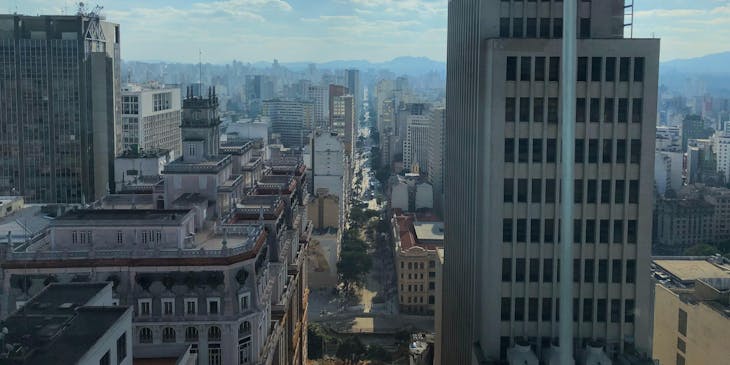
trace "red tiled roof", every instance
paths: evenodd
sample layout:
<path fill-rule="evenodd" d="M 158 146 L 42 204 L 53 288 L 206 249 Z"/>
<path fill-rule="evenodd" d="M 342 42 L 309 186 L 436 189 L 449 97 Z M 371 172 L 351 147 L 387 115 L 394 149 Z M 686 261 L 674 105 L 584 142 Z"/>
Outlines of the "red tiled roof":
<path fill-rule="evenodd" d="M 394 214 L 398 228 L 401 245 L 401 251 L 406 251 L 416 246 L 420 247 L 426 250 L 436 250 L 439 246 L 437 245 L 420 243 L 415 234 L 413 223 L 415 218 L 420 221 L 439 221 L 438 217 L 432 216 L 435 219 L 423 219 L 419 216 L 411 215 Z M 431 218 L 427 216 L 426 218 Z"/>

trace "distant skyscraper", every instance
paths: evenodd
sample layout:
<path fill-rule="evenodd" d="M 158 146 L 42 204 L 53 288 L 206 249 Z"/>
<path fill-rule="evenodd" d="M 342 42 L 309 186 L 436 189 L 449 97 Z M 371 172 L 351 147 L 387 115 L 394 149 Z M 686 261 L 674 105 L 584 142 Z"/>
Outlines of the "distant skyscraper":
<path fill-rule="evenodd" d="M 302 148 L 306 144 L 313 125 L 312 121 L 314 105 L 312 102 L 304 101 L 285 100 L 273 99 L 264 101 L 263 108 L 263 114 L 271 118 L 272 133 L 280 134 L 282 144 L 286 147 L 298 149 Z"/>
<path fill-rule="evenodd" d="M 313 85 L 308 87 L 307 99 L 312 101 L 314 104 L 313 109 L 314 128 L 324 128 L 327 126 L 329 119 L 329 86 L 317 86 Z"/>
<path fill-rule="evenodd" d="M 114 158 L 122 149 L 119 25 L 101 20 L 94 14 L 71 16 L 42 16 L 0 15 L 0 117 L 0 194 L 22 194 L 28 202 L 71 203 L 96 200 L 113 188 Z"/>
<path fill-rule="evenodd" d="M 175 158 L 181 156 L 181 100 L 180 89 L 147 89 L 134 85 L 129 85 L 122 90 L 122 110 L 123 150 L 129 151 L 172 150 Z"/>
<path fill-rule="evenodd" d="M 492 0 L 453 0 L 449 2 L 448 37 L 445 197 L 445 248 L 442 364 L 474 364 L 507 359 L 507 352 L 521 337 L 527 340 L 546 363 L 549 343 L 557 337 L 559 321 L 573 320 L 576 351 L 583 351 L 590 340 L 602 340 L 609 355 L 634 349 L 639 353 L 650 353 L 650 305 L 649 260 L 651 244 L 654 140 L 657 104 L 659 40 L 655 39 L 624 39 L 624 0 L 578 1 L 578 26 L 580 38 L 577 42 L 576 141 L 564 141 L 575 146 L 575 169 L 575 207 L 574 262 L 561 264 L 574 266 L 574 280 L 573 318 L 558 318 L 559 228 L 560 147 L 560 64 L 562 28 L 562 2 L 527 2 Z"/>
<path fill-rule="evenodd" d="M 356 117 L 359 119 L 361 115 L 361 111 L 363 99 L 363 89 L 360 82 L 360 71 L 356 69 L 347 69 L 346 72 L 346 82 L 349 93 L 354 96 L 355 100 Z"/>
<path fill-rule="evenodd" d="M 352 156 L 356 135 L 356 115 L 355 100 L 353 95 L 336 96 L 333 101 L 333 111 L 332 120 L 333 122 L 332 131 L 338 133 L 342 138 L 345 145 L 345 152 L 348 156 Z"/>
<path fill-rule="evenodd" d="M 434 198 L 433 196 L 434 206 L 440 215 L 443 211 L 443 204 L 444 198 L 443 191 L 444 169 L 445 137 L 446 108 L 436 108 L 431 111 L 430 118 L 431 118 L 428 135 L 428 146 L 429 150 L 428 161 L 428 177 L 433 188 Z"/>
<path fill-rule="evenodd" d="M 329 87 L 329 128 L 332 129 L 333 127 L 333 117 L 335 113 L 334 109 L 335 107 L 335 98 L 341 96 L 348 94 L 348 88 L 344 86 L 334 84 L 330 84 Z"/>
<path fill-rule="evenodd" d="M 430 148 L 429 141 L 429 136 L 431 124 L 431 117 L 428 113 L 409 115 L 406 118 L 406 135 L 403 141 L 403 160 L 405 169 L 412 172 L 419 171 L 428 172 L 428 165 Z"/>

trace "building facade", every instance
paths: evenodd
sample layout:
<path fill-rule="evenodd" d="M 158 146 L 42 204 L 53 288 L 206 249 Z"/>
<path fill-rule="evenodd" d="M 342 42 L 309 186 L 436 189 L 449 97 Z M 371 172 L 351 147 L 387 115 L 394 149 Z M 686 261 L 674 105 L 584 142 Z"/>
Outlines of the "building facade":
<path fill-rule="evenodd" d="M 414 170 L 422 171 L 428 173 L 430 157 L 429 154 L 431 149 L 430 140 L 431 125 L 432 121 L 431 115 L 427 114 L 421 115 L 409 115 L 406 119 L 406 136 L 403 142 L 403 157 L 404 167 L 407 171 L 414 172 Z"/>
<path fill-rule="evenodd" d="M 0 90 L 0 130 L 0 194 L 23 195 L 29 203 L 78 203 L 96 200 L 114 188 L 113 168 L 114 158 L 122 149 L 119 25 L 102 20 L 97 14 L 90 13 L 76 16 L 42 16 L 0 15 L 0 83 L 7 85 Z"/>
<path fill-rule="evenodd" d="M 328 126 L 331 131 L 334 127 L 335 103 L 335 98 L 343 96 L 348 94 L 348 90 L 345 86 L 333 84 L 329 84 L 329 124 Z"/>
<path fill-rule="evenodd" d="M 433 197 L 434 207 L 439 215 L 442 215 L 444 204 L 444 178 L 445 138 L 446 112 L 445 108 L 434 108 L 431 113 L 431 118 L 429 130 L 428 143 L 429 148 L 427 172 L 429 181 L 433 188 Z"/>
<path fill-rule="evenodd" d="M 356 120 L 359 120 L 361 116 L 363 100 L 363 89 L 361 85 L 360 76 L 360 71 L 357 69 L 348 69 L 345 71 L 346 75 L 346 85 L 349 91 L 354 97 L 354 105 Z"/>
<path fill-rule="evenodd" d="M 153 89 L 145 88 L 135 85 L 128 85 L 122 91 L 122 147 L 123 151 L 169 150 L 174 152 L 175 157 L 180 156 L 182 150 L 180 129 L 181 121 L 181 100 L 180 89 L 175 88 L 165 89 Z"/>
<path fill-rule="evenodd" d="M 271 118 L 271 125 L 272 133 L 278 134 L 281 138 L 281 142 L 286 148 L 301 149 L 306 143 L 307 137 L 310 133 L 313 126 L 314 109 L 315 103 L 306 101 L 273 99 L 264 101 L 263 106 L 263 115 Z"/>
<path fill-rule="evenodd" d="M 578 2 L 578 26 L 575 141 L 560 141 L 560 65 L 563 3 L 559 1 L 541 2 L 461 0 L 449 2 L 448 60 L 447 64 L 446 193 L 445 226 L 447 242 L 444 267 L 444 302 L 442 364 L 476 364 L 482 361 L 506 360 L 507 351 L 518 338 L 525 337 L 544 361 L 551 341 L 558 336 L 558 238 L 560 169 L 559 158 L 562 143 L 575 144 L 575 164 L 574 235 L 574 268 L 574 283 L 574 348 L 580 352 L 591 340 L 601 340 L 611 356 L 625 352 L 650 354 L 650 289 L 648 276 L 651 236 L 654 143 L 657 102 L 659 41 L 655 39 L 624 39 L 623 0 Z M 610 311 L 621 313 L 612 321 Z"/>

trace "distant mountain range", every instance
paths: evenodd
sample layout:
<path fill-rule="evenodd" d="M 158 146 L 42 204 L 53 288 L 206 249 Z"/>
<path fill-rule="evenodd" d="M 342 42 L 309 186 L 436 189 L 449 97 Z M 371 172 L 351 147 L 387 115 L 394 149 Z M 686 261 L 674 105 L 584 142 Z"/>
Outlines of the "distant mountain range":
<path fill-rule="evenodd" d="M 726 52 L 722 53 L 712 54 L 700 57 L 687 59 L 681 59 L 673 60 L 661 63 L 661 72 L 666 73 L 676 72 L 680 73 L 697 74 L 730 74 L 730 52 Z"/>
<path fill-rule="evenodd" d="M 730 52 L 724 52 L 695 58 L 672 60 L 660 64 L 660 84 L 665 86 L 674 91 L 682 93 L 688 96 L 700 95 L 705 92 L 718 96 L 730 97 Z"/>
<path fill-rule="evenodd" d="M 445 73 L 446 67 L 446 62 L 435 61 L 425 57 L 409 57 L 398 57 L 392 60 L 384 62 L 372 62 L 365 60 L 339 60 L 320 63 L 315 63 L 318 69 L 338 69 L 353 68 L 365 71 L 370 70 L 388 70 L 397 74 L 419 75 L 435 71 L 441 73 Z M 305 69 L 309 66 L 310 62 L 295 62 L 291 63 L 281 63 L 281 65 L 292 70 L 300 71 Z M 266 68 L 271 67 L 272 62 L 259 62 L 251 64 L 255 67 L 260 68 Z"/>

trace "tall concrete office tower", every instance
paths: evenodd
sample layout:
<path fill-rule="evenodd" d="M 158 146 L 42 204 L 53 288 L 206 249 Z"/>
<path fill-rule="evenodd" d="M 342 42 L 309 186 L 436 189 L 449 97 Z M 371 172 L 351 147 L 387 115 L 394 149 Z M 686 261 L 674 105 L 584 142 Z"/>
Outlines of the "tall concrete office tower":
<path fill-rule="evenodd" d="M 71 16 L 44 16 L 0 15 L 0 194 L 21 194 L 28 202 L 63 203 L 76 203 L 95 200 L 113 189 L 113 163 L 122 146 L 119 25 L 107 22 L 93 13 Z"/>
<path fill-rule="evenodd" d="M 535 2 L 490 0 L 450 0 L 449 5 L 445 198 L 445 247 L 442 364 L 472 364 L 507 359 L 516 343 L 531 343 L 534 355 L 546 360 L 551 355 L 550 342 L 558 337 L 559 250 L 560 132 L 560 66 L 563 2 L 554 0 Z M 573 281 L 575 359 L 591 340 L 602 341 L 609 356 L 624 352 L 650 353 L 649 264 L 652 219 L 653 159 L 657 99 L 659 40 L 624 38 L 624 0 L 578 1 L 578 24 L 576 97 L 575 139 L 575 163 L 574 230 L 574 278 L 562 278 Z"/>
<path fill-rule="evenodd" d="M 346 85 L 349 91 L 354 97 L 356 114 L 357 120 L 361 117 L 363 98 L 363 90 L 360 81 L 360 71 L 356 69 L 347 69 L 346 72 Z"/>

